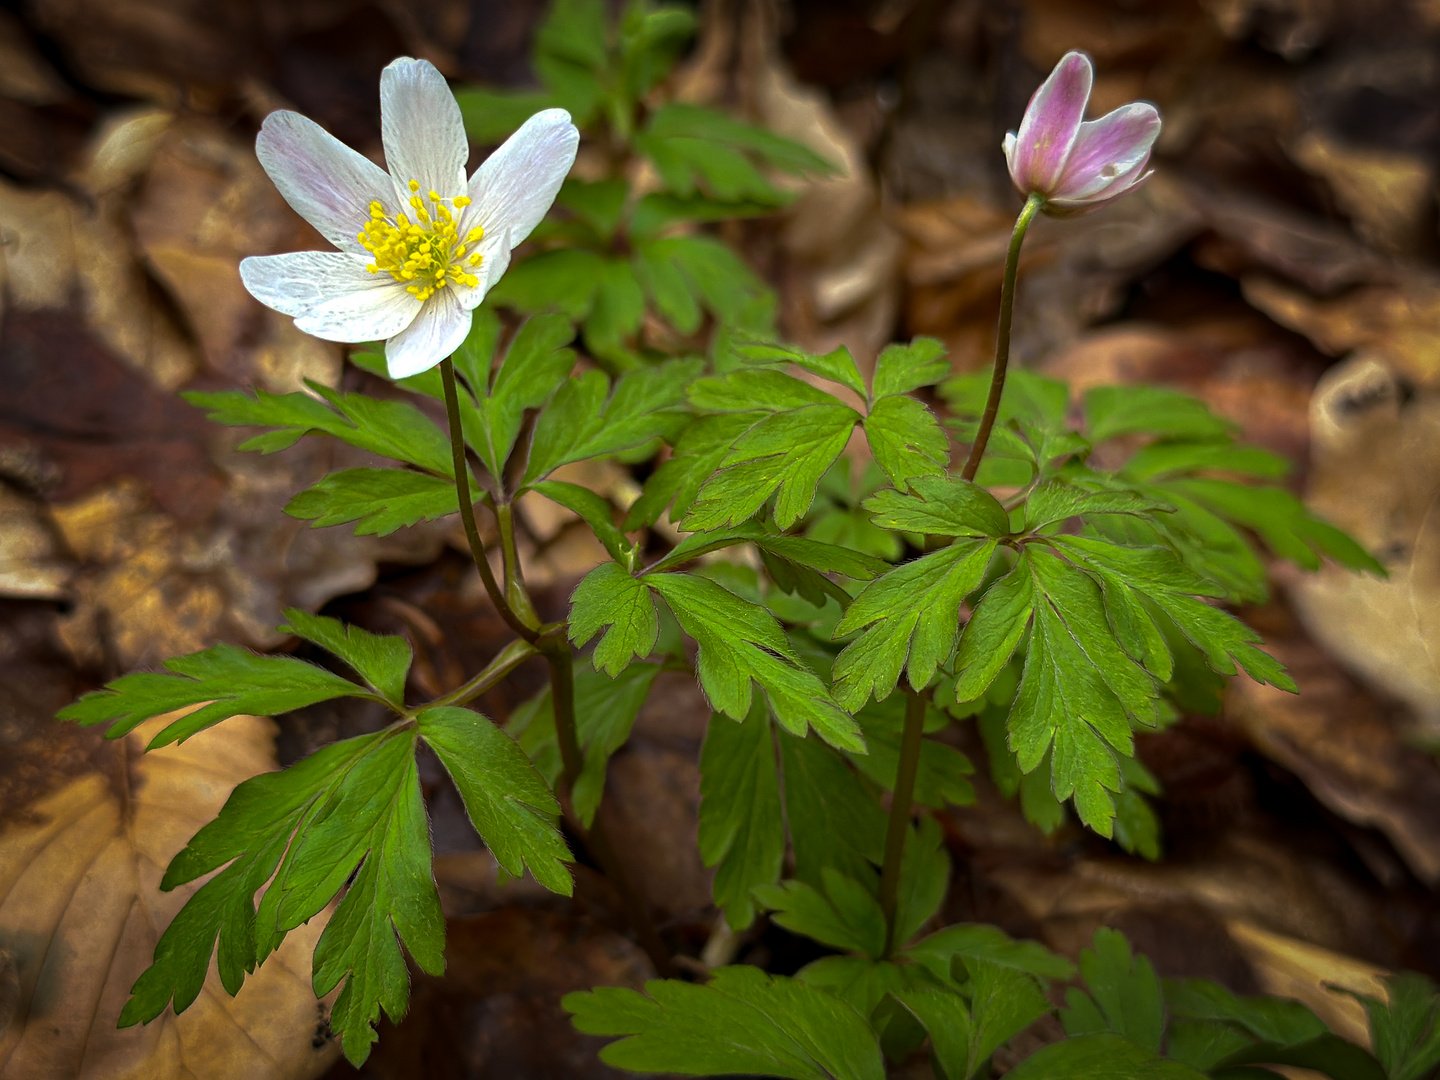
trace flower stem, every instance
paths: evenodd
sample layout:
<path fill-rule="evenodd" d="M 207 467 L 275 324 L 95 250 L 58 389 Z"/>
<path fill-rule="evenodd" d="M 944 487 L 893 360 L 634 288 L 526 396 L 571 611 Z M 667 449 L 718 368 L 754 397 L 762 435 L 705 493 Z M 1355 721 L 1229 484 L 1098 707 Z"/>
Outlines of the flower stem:
<path fill-rule="evenodd" d="M 903 943 L 895 940 L 900 878 L 906 840 L 910 830 L 910 817 L 921 749 L 928 692 L 923 690 L 918 691 L 906 685 L 906 708 L 897 775 L 889 813 L 879 894 L 879 901 L 886 920 L 887 932 L 885 956 L 889 956 Z"/>
<path fill-rule="evenodd" d="M 1015 288 L 1019 257 L 1025 235 L 1035 215 L 1044 203 L 1044 196 L 1032 193 L 1018 216 L 1008 249 L 1002 282 L 1001 304 L 992 379 L 988 397 L 976 436 L 962 473 L 964 479 L 973 480 L 984 454 L 998 413 L 1005 382 L 1009 356 Z"/>
<path fill-rule="evenodd" d="M 540 636 L 536 628 L 523 622 L 509 604 L 489 564 L 477 526 L 469 486 L 463 430 L 460 418 L 456 379 L 452 360 L 448 357 L 440 363 L 460 514 L 474 561 L 488 595 L 507 626 L 527 642 L 535 643 Z"/>

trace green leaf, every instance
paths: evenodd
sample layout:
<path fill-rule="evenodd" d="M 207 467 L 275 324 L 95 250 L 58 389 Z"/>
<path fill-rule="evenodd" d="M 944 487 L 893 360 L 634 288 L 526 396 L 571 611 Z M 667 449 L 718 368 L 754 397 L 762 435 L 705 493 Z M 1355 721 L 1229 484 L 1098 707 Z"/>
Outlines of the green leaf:
<path fill-rule="evenodd" d="M 1049 1011 L 1050 1006 L 1033 976 L 1017 968 L 974 957 L 967 957 L 962 961 L 970 977 L 972 1036 L 970 1066 L 970 1075 L 1001 1045 L 1024 1030 Z"/>
<path fill-rule="evenodd" d="M 606 259 L 591 250 L 570 247 L 543 252 L 512 265 L 487 296 L 488 303 L 529 313 L 553 311 L 575 321 L 583 320 L 590 312 Z"/>
<path fill-rule="evenodd" d="M 635 271 L 628 261 L 616 259 L 603 264 L 592 308 L 585 322 L 585 341 L 592 355 L 630 367 L 634 357 L 626 342 L 639 330 L 645 312 L 645 293 Z"/>
<path fill-rule="evenodd" d="M 857 580 L 870 580 L 888 568 L 883 561 L 842 546 L 806 538 L 774 534 L 754 523 L 747 522 L 733 528 L 694 533 L 684 538 L 665 556 L 647 568 L 646 573 L 668 570 L 713 551 L 743 543 L 751 543 L 762 550 L 785 560 L 824 573 L 835 573 Z"/>
<path fill-rule="evenodd" d="M 774 521 L 782 529 L 789 528 L 809 510 L 820 478 L 844 449 L 859 414 L 847 406 L 832 402 L 775 413 L 759 421 L 742 434 L 721 462 L 722 469 L 704 485 L 681 526 L 690 531 L 737 524 L 753 516 L 773 495 L 775 499 Z"/>
<path fill-rule="evenodd" d="M 899 566 L 869 584 L 853 601 L 836 629 L 836 637 L 862 631 L 837 658 L 834 675 L 836 699 L 847 709 L 856 710 L 872 695 L 879 701 L 889 696 L 905 667 L 910 685 L 919 691 L 929 684 L 939 666 L 951 657 L 959 630 L 959 605 L 979 586 L 995 550 L 995 541 L 961 541 Z"/>
<path fill-rule="evenodd" d="M 605 563 L 597 567 L 583 579 L 572 594 L 568 636 L 580 648 L 604 628 L 608 627 L 594 650 L 591 664 L 615 677 L 635 659 L 645 658 L 654 650 L 658 634 L 658 617 L 648 587 L 630 576 L 618 563 Z"/>
<path fill-rule="evenodd" d="M 624 565 L 633 560 L 635 547 L 613 522 L 613 510 L 608 500 L 585 487 L 564 481 L 543 480 L 532 483 L 531 488 L 547 498 L 579 515 L 586 523 L 613 559 Z"/>
<path fill-rule="evenodd" d="M 916 478 L 910 484 L 914 494 L 909 495 L 887 489 L 865 499 L 862 504 L 871 513 L 873 522 L 883 528 L 947 536 L 1007 537 L 1010 533 L 1009 517 L 1003 506 L 986 490 L 958 477 Z"/>
<path fill-rule="evenodd" d="M 824 390 L 777 370 L 766 368 L 747 368 L 724 375 L 696 379 L 687 389 L 687 398 L 696 408 L 710 412 L 747 412 L 763 411 L 772 413 L 802 409 L 813 405 L 832 406 L 838 404 L 837 400 Z"/>
<path fill-rule="evenodd" d="M 699 819 L 699 849 L 705 865 L 717 867 L 712 889 L 716 904 L 723 909 L 728 923 L 737 930 L 750 926 L 756 913 L 751 891 L 757 886 L 773 884 L 779 878 L 785 847 L 775 755 L 767 709 L 757 700 L 742 724 L 715 714 L 710 719 L 701 756 L 701 801 Z"/>
<path fill-rule="evenodd" d="M 753 412 L 698 417 L 689 424 L 679 438 L 670 457 L 647 479 L 641 496 L 631 507 L 625 523 L 627 530 L 652 525 L 669 506 L 671 520 L 681 519 L 688 511 L 705 482 L 714 474 L 739 436 L 761 418 L 762 414 Z"/>
<path fill-rule="evenodd" d="M 944 836 L 934 817 L 926 816 L 921 818 L 916 829 L 907 836 L 901 870 L 895 920 L 894 941 L 897 946 L 908 942 L 938 911 L 943 902 L 948 888 L 951 865 L 944 847 Z"/>
<path fill-rule="evenodd" d="M 885 790 L 894 792 L 898 770 L 905 708 L 904 696 L 895 694 L 881 702 L 863 708 L 855 715 L 864 735 L 868 754 L 852 758 L 852 763 L 860 773 Z M 915 804 L 941 810 L 946 805 L 968 805 L 975 801 L 975 790 L 967 777 L 975 772 L 973 766 L 965 755 L 952 746 L 930 739 L 922 739 L 913 792 Z M 932 728 L 929 719 L 937 719 L 943 725 L 947 719 L 936 710 L 930 708 L 926 730 Z"/>
<path fill-rule="evenodd" d="M 575 351 L 563 347 L 573 340 L 574 328 L 562 314 L 534 315 L 519 329 L 490 385 L 490 367 L 476 365 L 472 377 L 478 383 L 476 417 L 480 429 L 471 440 L 493 477 L 501 478 L 521 427 L 525 411 L 544 405 L 565 381 L 575 363 Z"/>
<path fill-rule="evenodd" d="M 751 159 L 792 174 L 823 176 L 834 172 L 830 163 L 809 149 L 773 133 L 733 119 L 721 113 L 693 105 L 672 103 L 655 110 L 645 130 L 635 137 L 636 150 L 650 158 L 669 190 L 686 197 L 701 188 L 718 199 L 780 202 L 781 194 L 765 180 Z"/>
<path fill-rule="evenodd" d="M 655 574 L 644 579 L 666 601 L 683 630 L 699 644 L 698 678 L 714 709 L 734 718 L 742 718 L 750 712 L 752 679 L 765 690 L 778 723 L 796 735 L 804 733 L 808 725 L 833 746 L 842 749 L 864 751 L 857 724 L 837 704 L 815 674 L 801 662 L 778 624 L 764 609 L 738 597 L 707 578 L 686 574 Z"/>
<path fill-rule="evenodd" d="M 385 740 L 379 733 L 328 745 L 286 770 L 259 775 L 235 787 L 216 819 L 204 826 L 169 864 L 160 886 L 165 892 L 224 866 L 190 898 L 158 941 L 152 966 L 139 977 L 119 1018 L 119 1026 L 150 1022 L 173 1000 L 176 1013 L 184 1011 L 198 997 L 218 941 L 217 969 L 227 993 L 238 993 L 247 972 L 253 972 L 257 961 L 254 896 L 274 873 L 296 828 L 318 807 L 331 799 L 356 763 Z"/>
<path fill-rule="evenodd" d="M 1141 515 L 1174 510 L 1169 504 L 1139 491 L 1118 490 L 1112 487 L 1080 484 L 1068 479 L 1054 478 L 1039 484 L 1027 498 L 1025 504 L 1026 527 L 1033 530 L 1076 516 L 1099 514 L 1126 514 Z"/>
<path fill-rule="evenodd" d="M 873 378 L 871 400 L 876 402 L 889 395 L 906 394 L 921 387 L 936 384 L 950 374 L 946 347 L 936 338 L 918 337 L 908 344 L 890 344 L 877 357 Z"/>
<path fill-rule="evenodd" d="M 1281 479 L 1291 472 L 1291 463 L 1284 458 L 1257 447 L 1237 445 L 1226 439 L 1210 441 L 1160 441 L 1141 448 L 1127 461 L 1119 474 L 1123 479 L 1140 482 L 1165 479 L 1170 476 L 1211 470 L 1265 479 Z"/>
<path fill-rule="evenodd" d="M 1422 1080 L 1440 1066 L 1440 998 L 1431 982 L 1423 976 L 1413 972 L 1400 972 L 1385 978 L 1388 1003 L 1369 996 L 1358 996 L 1368 1015 L 1374 1050 L 1390 1080 Z"/>
<path fill-rule="evenodd" d="M 569 210 L 592 227 L 603 238 L 608 240 L 617 231 L 629 191 L 624 180 L 608 179 L 591 182 L 571 176 L 564 181 L 556 198 L 556 204 Z"/>
<path fill-rule="evenodd" d="M 856 880 L 828 867 L 822 871 L 823 892 L 801 881 L 792 880 L 780 885 L 758 885 L 752 891 L 756 900 L 774 913 L 771 920 L 786 928 L 812 938 L 825 945 L 861 953 L 873 959 L 879 959 L 885 951 L 887 929 L 884 915 L 873 892 Z"/>
<path fill-rule="evenodd" d="M 573 892 L 573 882 L 565 864 L 573 860 L 557 827 L 560 807 L 527 756 L 512 739 L 479 713 L 460 707 L 439 707 L 424 710 L 416 716 L 419 733 L 440 759 L 460 793 L 473 826 L 502 868 L 519 878 L 527 868 L 541 886 L 568 897 Z"/>
<path fill-rule="evenodd" d="M 954 924 L 911 944 L 904 954 L 942 978 L 949 978 L 954 959 L 983 961 L 1048 979 L 1063 980 L 1071 978 L 1076 969 L 1069 960 L 1052 952 L 1036 941 L 1015 941 L 997 927 L 986 924 Z"/>
<path fill-rule="evenodd" d="M 360 394 L 344 394 L 317 383 L 306 382 L 318 397 L 299 392 L 277 396 L 257 388 L 253 396 L 236 390 L 210 393 L 192 392 L 181 395 L 193 405 L 207 410 L 208 419 L 230 426 L 257 426 L 277 429 L 243 442 L 238 449 L 270 453 L 287 448 L 308 433 L 328 434 L 357 447 L 407 463 L 438 476 L 453 478 L 453 465 L 449 440 L 443 431 L 415 407 L 405 402 L 379 400 Z"/>
<path fill-rule="evenodd" d="M 208 703 L 165 726 L 148 744 L 150 749 L 183 740 L 231 716 L 243 714 L 270 716 L 341 696 L 370 696 L 368 691 L 350 681 L 314 665 L 286 656 L 263 656 L 222 643 L 209 649 L 164 662 L 167 673 L 132 673 L 109 682 L 104 689 L 90 692 L 58 713 L 58 718 L 89 726 L 113 721 L 106 732 L 106 738 L 119 738 L 147 719 L 193 705 Z"/>
<path fill-rule="evenodd" d="M 636 719 L 661 669 L 658 663 L 631 665 L 614 678 L 595 670 L 581 670 L 575 674 L 575 705 L 577 717 L 577 733 L 584 755 L 584 767 L 573 788 L 573 800 L 576 813 L 587 828 L 591 826 L 603 794 L 608 760 L 628 739 Z"/>
<path fill-rule="evenodd" d="M 737 343 L 736 352 L 747 360 L 757 364 L 783 364 L 792 363 L 833 382 L 846 386 L 863 399 L 866 395 L 864 380 L 848 348 L 842 345 L 826 354 L 813 354 L 791 346 L 763 340 Z"/>
<path fill-rule="evenodd" d="M 660 366 L 630 372 L 621 378 L 610 393 L 609 381 L 603 372 L 593 370 L 564 383 L 536 424 L 525 480 L 527 485 L 567 463 L 630 449 L 675 429 L 679 415 L 674 409 L 681 401 L 684 388 L 696 372 L 700 361 L 677 360 Z"/>
<path fill-rule="evenodd" d="M 1204 1075 L 1185 1065 L 1160 1059 L 1156 1054 L 1120 1036 L 1112 1034 L 1092 1034 L 1053 1043 L 1036 1052 L 1006 1074 L 1007 1080 L 1115 1080 L 1118 1076 L 1131 1080 L 1203 1080 Z"/>
<path fill-rule="evenodd" d="M 453 480 L 408 470 L 383 468 L 355 468 L 332 473 L 310 488 L 295 495 L 283 509 L 289 516 L 312 521 L 313 527 L 324 527 L 355 521 L 355 535 L 389 535 L 398 529 L 458 512 L 458 501 Z"/>
<path fill-rule="evenodd" d="M 647 982 L 644 995 L 626 988 L 607 988 L 567 995 L 560 1004 L 573 1015 L 576 1028 L 586 1034 L 628 1036 L 604 1048 L 599 1055 L 608 1065 L 639 1072 L 667 1072 L 698 1076 L 746 1074 L 814 1080 L 884 1080 L 885 1072 L 876 1038 L 865 1019 L 837 997 L 794 980 L 769 975 L 753 967 L 735 966 L 717 969 L 706 986 L 672 980 Z"/>
<path fill-rule="evenodd" d="M 347 663 L 371 687 L 395 707 L 403 709 L 405 683 L 413 657 L 412 647 L 404 637 L 374 634 L 357 626 L 344 624 L 333 618 L 309 614 L 294 607 L 284 611 L 287 622 L 277 629 L 282 633 L 293 633 L 325 649 Z"/>
<path fill-rule="evenodd" d="M 1149 434 L 1175 438 L 1205 439 L 1228 435 L 1236 425 L 1215 415 L 1203 402 L 1189 395 L 1152 385 L 1129 384 L 1093 387 L 1085 393 L 1084 404 L 1088 434 L 1096 443 L 1124 435 Z"/>
<path fill-rule="evenodd" d="M 1223 1022 L 1239 1026 L 1256 1039 L 1281 1047 L 1300 1045 L 1328 1033 L 1326 1025 L 1311 1009 L 1297 1001 L 1266 996 L 1239 997 L 1218 983 L 1204 979 L 1166 979 L 1163 984 L 1165 1005 L 1173 1018 Z"/>
<path fill-rule="evenodd" d="M 1142 792 L 1154 795 L 1159 795 L 1159 783 L 1137 759 L 1121 757 L 1120 764 L 1124 788 L 1116 797 L 1115 840 L 1127 852 L 1139 854 L 1151 861 L 1158 861 L 1161 853 L 1159 821 Z"/>
<path fill-rule="evenodd" d="M 1035 602 L 1035 592 L 1029 574 L 1012 571 L 992 584 L 981 596 L 960 638 L 954 665 L 956 676 L 955 694 L 958 702 L 975 701 L 982 697 L 1009 662 L 1020 642 L 1026 636 Z"/>
<path fill-rule="evenodd" d="M 947 1080 L 966 1080 L 975 1075 L 983 1061 L 972 1053 L 970 1015 L 963 998 L 951 990 L 932 987 L 908 987 L 892 991 L 892 996 L 924 1027 L 930 1038 L 932 1055 L 939 1066 L 937 1073 Z"/>
<path fill-rule="evenodd" d="M 1095 1033 L 1091 1024 L 1097 1008 L 1106 1028 L 1157 1054 L 1160 1050 L 1164 1026 L 1163 1003 L 1160 983 L 1148 959 L 1142 955 L 1133 955 L 1124 934 L 1103 926 L 1095 931 L 1092 946 L 1081 951 L 1078 965 L 1090 994 L 1073 987 L 1066 994 L 1068 1008 L 1061 1010 L 1061 1019 L 1071 1036 Z M 1091 1003 L 1091 1009 L 1084 1008 L 1085 1001 Z"/>
<path fill-rule="evenodd" d="M 838 752 L 818 740 L 797 738 L 782 731 L 779 739 L 784 773 L 785 820 L 790 830 L 795 879 L 822 888 L 824 870 L 829 867 L 858 880 L 874 876 L 873 868 L 883 861 L 886 816 L 871 793 Z"/>
<path fill-rule="evenodd" d="M 864 422 L 867 438 L 876 461 L 897 488 L 905 490 L 909 481 L 919 477 L 944 476 L 949 457 L 949 441 L 933 415 L 921 401 L 907 396 L 887 396 L 875 403 Z"/>
<path fill-rule="evenodd" d="M 363 830 L 368 853 L 315 948 L 313 985 L 317 996 L 325 996 L 344 979 L 345 985 L 331 1011 L 330 1026 L 339 1033 L 346 1058 L 356 1067 L 364 1061 L 377 1037 L 374 1028 L 382 1007 L 393 1022 L 399 1023 L 408 1005 L 409 973 L 399 944 L 402 939 L 421 969 L 435 976 L 444 971 L 444 921 L 432 873 L 429 828 L 411 745 L 412 737 L 391 742 L 405 752 L 403 765 L 381 773 L 376 786 L 363 788 L 347 808 L 343 787 L 336 814 L 351 810 L 342 828 L 351 834 Z M 325 832 L 325 820 L 297 844 Z M 351 774 L 358 782 L 364 763 Z"/>
<path fill-rule="evenodd" d="M 606 45 L 609 37 L 603 0 L 553 0 L 552 5 L 537 32 L 534 45 L 536 55 L 561 58 L 598 71 L 607 61 Z"/>
<path fill-rule="evenodd" d="M 732 248 L 715 238 L 698 234 L 642 241 L 635 248 L 639 257 L 635 265 L 636 276 L 666 318 L 685 335 L 698 329 L 698 309 L 702 307 L 722 322 L 759 331 L 768 330 L 770 319 L 756 317 L 757 306 L 768 309 L 774 295 Z M 680 299 L 682 289 L 689 299 Z"/>
<path fill-rule="evenodd" d="M 469 87 L 455 89 L 454 95 L 459 105 L 467 136 L 471 142 L 483 145 L 499 143 L 515 132 L 524 122 L 536 113 L 555 106 L 557 102 L 551 93 L 543 91 L 509 91 Z"/>

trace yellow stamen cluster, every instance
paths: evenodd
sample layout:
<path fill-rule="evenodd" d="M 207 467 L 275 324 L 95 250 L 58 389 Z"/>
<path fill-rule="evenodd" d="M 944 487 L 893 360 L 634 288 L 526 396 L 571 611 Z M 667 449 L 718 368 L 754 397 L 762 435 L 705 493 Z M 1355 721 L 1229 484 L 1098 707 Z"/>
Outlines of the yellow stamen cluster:
<path fill-rule="evenodd" d="M 451 209 L 461 210 L 472 202 L 466 195 L 444 200 L 435 190 L 427 191 L 428 201 L 419 194 L 419 182 L 412 179 L 408 185 L 411 195 L 409 201 L 414 221 L 402 211 L 391 218 L 378 200 L 370 203 L 370 219 L 357 236 L 358 243 L 375 258 L 367 267 L 370 273 L 388 272 L 397 282 L 409 283 L 406 290 L 423 302 L 448 284 L 478 286 L 479 280 L 473 270 L 483 261 L 480 252 L 469 250 L 485 235 L 481 227 L 471 228 L 463 238 L 459 235 L 459 223 Z"/>

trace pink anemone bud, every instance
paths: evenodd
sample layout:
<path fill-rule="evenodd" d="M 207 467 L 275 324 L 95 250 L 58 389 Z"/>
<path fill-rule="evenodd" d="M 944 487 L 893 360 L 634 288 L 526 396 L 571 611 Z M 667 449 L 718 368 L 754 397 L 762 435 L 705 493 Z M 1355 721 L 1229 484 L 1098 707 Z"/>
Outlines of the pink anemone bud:
<path fill-rule="evenodd" d="M 1044 197 L 1043 211 L 1057 217 L 1087 213 L 1125 194 L 1151 174 L 1146 169 L 1152 147 L 1160 131 L 1161 119 L 1155 106 L 1145 102 L 1129 103 L 1092 122 L 1083 119 L 1093 83 L 1092 61 L 1082 52 L 1070 51 L 1059 62 L 1029 102 L 1018 133 L 1007 133 L 1003 145 L 1011 178 L 1021 193 Z"/>

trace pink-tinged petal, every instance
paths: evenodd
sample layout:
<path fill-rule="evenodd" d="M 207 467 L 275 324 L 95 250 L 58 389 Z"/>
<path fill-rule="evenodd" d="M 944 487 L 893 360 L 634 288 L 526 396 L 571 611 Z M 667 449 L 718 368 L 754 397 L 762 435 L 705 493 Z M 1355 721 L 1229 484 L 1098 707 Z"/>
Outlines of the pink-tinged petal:
<path fill-rule="evenodd" d="M 1161 120 L 1157 109 L 1149 103 L 1135 102 L 1118 108 L 1100 119 L 1082 124 L 1064 171 L 1052 195 L 1055 199 L 1078 200 L 1100 195 L 1147 160 L 1161 128 Z"/>
<path fill-rule="evenodd" d="M 250 293 L 267 306 L 295 318 L 298 329 L 331 341 L 356 342 L 378 340 L 397 334 L 414 320 L 421 307 L 420 302 L 388 274 L 369 274 L 362 259 L 339 252 L 298 252 L 286 254 L 245 258 L 240 264 L 241 279 Z"/>
<path fill-rule="evenodd" d="M 374 199 L 390 205 L 394 199 L 392 182 L 382 169 L 326 132 L 320 125 L 292 111 L 272 112 L 264 122 L 256 142 L 256 155 L 286 202 L 340 250 L 364 254 L 356 236 L 369 217 L 369 205 Z"/>
<path fill-rule="evenodd" d="M 1011 177 L 1022 192 L 1050 195 L 1062 174 L 1081 125 L 1093 82 L 1093 71 L 1089 58 L 1083 53 L 1072 51 L 1064 56 L 1030 101 L 1017 134 L 1011 163 Z"/>
<path fill-rule="evenodd" d="M 569 113 L 562 109 L 548 109 L 532 116 L 480 166 L 470 180 L 468 193 L 472 201 L 463 220 L 463 232 L 479 224 L 489 237 L 508 234 L 510 248 L 523 242 L 548 211 L 573 164 L 580 139 Z"/>
<path fill-rule="evenodd" d="M 445 199 L 461 194 L 465 188 L 465 168 L 470 152 L 459 107 L 442 73 L 428 61 L 400 57 L 382 70 L 380 88 L 382 137 L 387 166 L 403 202 L 409 201 L 408 181 L 417 180 L 422 198 L 432 189 Z"/>
<path fill-rule="evenodd" d="M 419 314 L 409 326 L 386 341 L 385 352 L 390 377 L 398 379 L 421 373 L 435 366 L 457 349 L 469 333 L 473 313 L 461 305 L 453 289 L 447 287 L 439 290 L 426 302 Z"/>
<path fill-rule="evenodd" d="M 1149 163 L 1148 156 L 1129 171 L 1117 178 L 1107 187 L 1083 199 L 1067 199 L 1059 198 L 1047 200 L 1042 209 L 1047 215 L 1054 217 L 1068 217 L 1086 214 L 1109 204 L 1137 187 L 1155 171 L 1147 167 Z"/>

